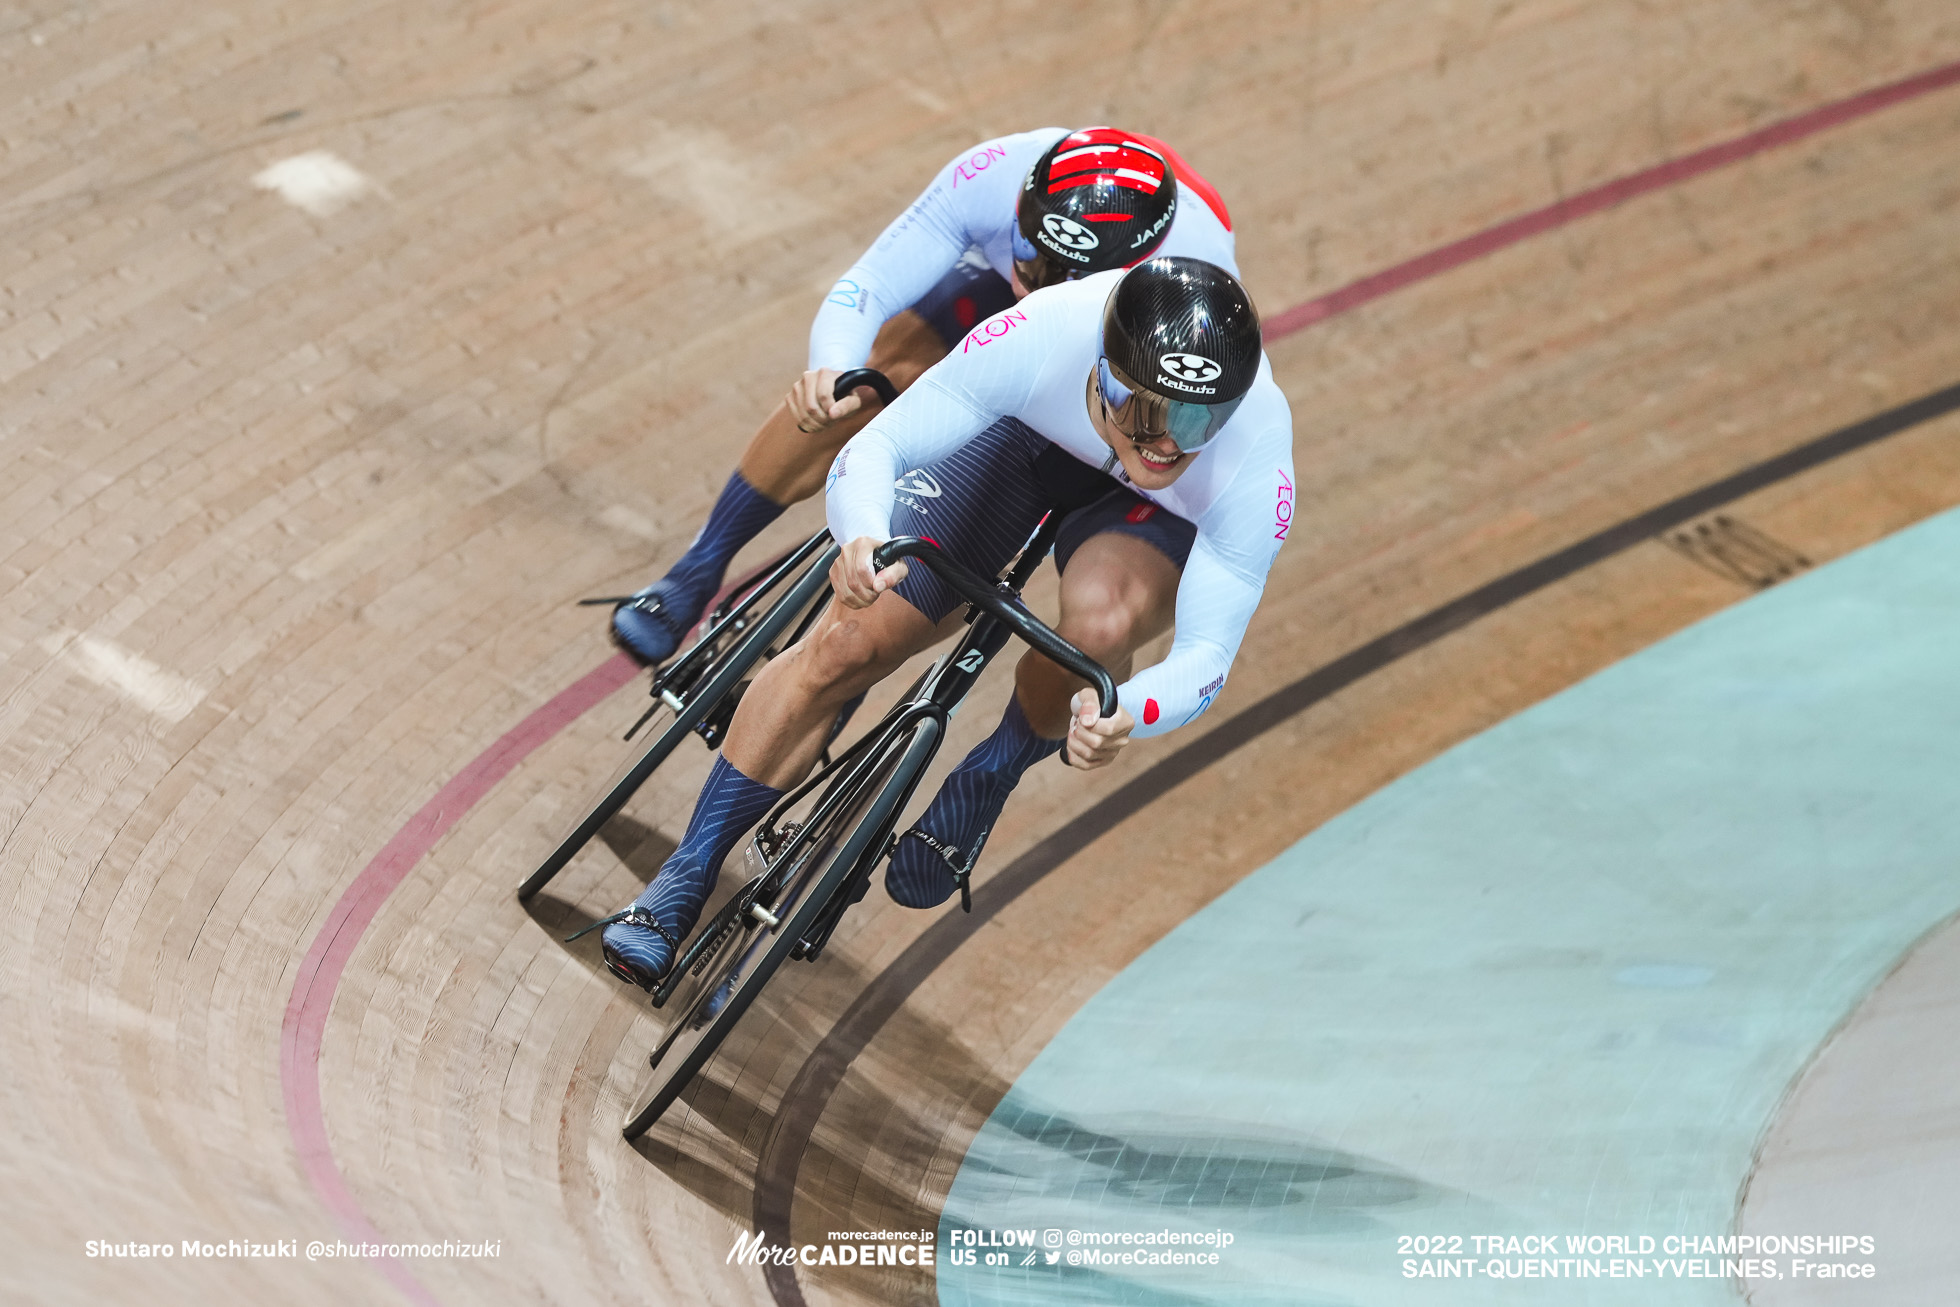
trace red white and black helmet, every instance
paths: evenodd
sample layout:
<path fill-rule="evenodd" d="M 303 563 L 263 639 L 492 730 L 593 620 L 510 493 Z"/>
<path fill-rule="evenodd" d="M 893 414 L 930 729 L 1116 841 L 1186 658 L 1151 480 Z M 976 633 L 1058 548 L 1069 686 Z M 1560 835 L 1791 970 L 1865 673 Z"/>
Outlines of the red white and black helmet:
<path fill-rule="evenodd" d="M 1092 126 L 1062 137 L 1035 163 L 1023 185 L 1013 243 L 1014 265 L 1022 283 L 1030 290 L 1102 271 L 1131 266 L 1149 257 L 1165 239 L 1176 213 L 1178 187 L 1175 173 L 1163 153 L 1118 128 Z"/>

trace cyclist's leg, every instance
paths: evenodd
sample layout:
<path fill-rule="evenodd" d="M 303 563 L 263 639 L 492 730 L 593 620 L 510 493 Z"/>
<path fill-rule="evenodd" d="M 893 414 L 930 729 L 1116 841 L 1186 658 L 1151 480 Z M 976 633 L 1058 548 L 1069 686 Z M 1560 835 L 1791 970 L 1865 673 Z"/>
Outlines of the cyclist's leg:
<path fill-rule="evenodd" d="M 1170 628 L 1183 561 L 1195 532 L 1189 523 L 1151 505 L 1125 489 L 1069 517 L 1057 542 L 1057 561 L 1062 570 L 1060 634 L 1106 667 L 1118 682 L 1127 678 L 1136 649 Z M 904 906 L 929 907 L 944 901 L 955 890 L 954 866 L 971 868 L 1009 796 L 1028 767 L 1059 751 L 1067 727 L 1070 699 L 1085 683 L 1031 650 L 1017 666 L 1017 689 L 994 733 L 971 751 L 947 779 L 914 829 L 926 838 L 900 841 L 887 874 L 887 891 Z"/>
<path fill-rule="evenodd" d="M 902 582 L 869 609 L 856 613 L 834 605 L 809 639 L 770 663 L 747 694 L 730 727 L 724 751 L 730 761 L 758 779 L 786 788 L 805 776 L 828 739 L 827 731 L 838 708 L 933 640 L 964 602 L 923 564 L 913 564 Z M 893 534 L 931 536 L 955 559 L 979 575 L 993 575 L 1020 549 L 1046 509 L 1046 495 L 1034 463 L 1049 443 L 1019 420 L 1003 419 L 945 458 L 907 472 L 898 479 L 891 525 Z"/>
<path fill-rule="evenodd" d="M 730 724 L 722 754 L 734 765 L 779 789 L 788 789 L 807 775 L 827 741 L 838 711 L 938 637 L 938 624 L 895 591 L 882 595 L 869 609 L 851 610 L 834 603 L 804 639 L 768 664 L 748 689 Z"/>
<path fill-rule="evenodd" d="M 1173 554 L 1151 538 L 1118 530 L 1102 530 L 1083 541 L 1063 563 L 1059 633 L 1109 670 L 1118 683 L 1128 678 L 1136 650 L 1171 628 L 1177 591 L 1189 539 Z M 1088 683 L 1031 650 L 1018 664 L 1016 697 L 1037 732 L 1059 741 L 1067 733 L 1071 698 Z"/>
<path fill-rule="evenodd" d="M 601 935 L 606 964 L 618 977 L 651 990 L 665 973 L 716 884 L 721 863 L 738 842 L 807 771 L 828 739 L 828 728 L 840 708 L 936 637 L 935 625 L 895 593 L 887 593 L 869 609 L 854 611 L 833 604 L 805 638 L 769 664 L 748 689 L 730 725 L 724 748 L 698 798 L 685 835 L 646 890 Z"/>
<path fill-rule="evenodd" d="M 924 566 L 917 566 L 891 591 L 863 611 L 832 604 L 806 638 L 769 663 L 753 682 L 730 723 L 720 763 L 698 800 L 689 835 L 634 906 L 645 914 L 609 925 L 604 937 L 608 962 L 625 978 L 648 986 L 663 973 L 713 887 L 721 859 L 785 790 L 802 780 L 822 750 L 839 709 L 955 624 L 961 600 Z M 892 521 L 894 534 L 933 534 L 954 558 L 984 575 L 996 572 L 1019 550 L 1045 510 L 1046 494 L 1034 462 L 1049 444 L 1024 423 L 1005 418 L 942 460 L 908 472 L 899 482 Z"/>
<path fill-rule="evenodd" d="M 673 654 L 720 587 L 727 565 L 737 551 L 783 513 L 786 506 L 758 491 L 736 470 L 725 484 L 704 525 L 682 557 L 657 582 L 637 592 L 613 613 L 612 627 L 616 641 L 637 659 L 649 665 L 661 663 Z"/>
<path fill-rule="evenodd" d="M 670 657 L 715 594 L 734 555 L 791 505 L 808 498 L 821 488 L 828 466 L 844 443 L 870 420 L 876 408 L 866 409 L 813 433 L 799 430 L 785 402 L 779 402 L 751 439 L 695 541 L 661 579 L 638 592 L 613 615 L 613 630 L 622 647 L 651 665 Z M 901 393 L 945 354 L 975 322 L 1015 302 L 1005 281 L 985 266 L 963 259 L 918 305 L 885 322 L 875 341 L 868 365 L 884 373 Z"/>
<path fill-rule="evenodd" d="M 766 814 L 783 792 L 758 782 L 732 767 L 725 756 L 717 756 L 684 836 L 655 879 L 627 910 L 627 916 L 607 926 L 602 936 L 602 957 L 616 976 L 650 989 L 662 977 L 713 888 L 721 862 L 743 833 Z"/>

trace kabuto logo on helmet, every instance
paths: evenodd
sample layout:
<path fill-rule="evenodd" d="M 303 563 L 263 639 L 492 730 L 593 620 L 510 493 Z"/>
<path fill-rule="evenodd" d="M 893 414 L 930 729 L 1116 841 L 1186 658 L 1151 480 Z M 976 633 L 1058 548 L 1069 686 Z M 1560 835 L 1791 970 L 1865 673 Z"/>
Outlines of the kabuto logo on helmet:
<path fill-rule="evenodd" d="M 1196 389 L 1203 383 L 1216 379 L 1223 373 L 1223 365 L 1203 356 L 1182 352 L 1166 353 L 1160 357 L 1160 367 L 1187 388 Z"/>
<path fill-rule="evenodd" d="M 1092 250 L 1100 243 L 1098 237 L 1085 226 L 1062 214 L 1048 212 L 1041 219 L 1041 234 L 1048 245 L 1058 253 L 1075 260 L 1087 260 L 1086 251 Z"/>

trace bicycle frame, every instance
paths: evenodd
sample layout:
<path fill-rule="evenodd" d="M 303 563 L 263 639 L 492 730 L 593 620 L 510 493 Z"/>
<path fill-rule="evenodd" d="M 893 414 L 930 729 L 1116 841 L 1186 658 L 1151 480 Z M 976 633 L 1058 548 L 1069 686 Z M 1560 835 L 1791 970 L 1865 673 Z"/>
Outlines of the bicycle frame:
<path fill-rule="evenodd" d="M 752 911 L 755 898 L 767 891 L 839 805 L 853 795 L 858 778 L 874 766 L 879 755 L 926 717 L 937 719 L 941 729 L 1012 634 L 1018 634 L 1032 646 L 1095 684 L 1105 717 L 1115 710 L 1114 684 L 1106 671 L 1062 640 L 1018 605 L 1020 592 L 1047 555 L 1059 529 L 1062 514 L 1051 512 L 1042 519 L 1005 577 L 989 585 L 946 558 L 932 542 L 900 537 L 881 546 L 875 565 L 881 569 L 899 558 L 919 558 L 969 601 L 968 630 L 953 648 L 936 660 L 910 697 L 894 707 L 878 725 L 827 765 L 783 796 L 759 826 L 755 838 L 769 860 L 768 870 L 736 898 L 749 900 L 741 910 Z M 814 958 L 871 869 L 889 853 L 893 840 L 889 830 L 870 846 L 869 856 L 841 884 L 834 915 L 829 909 L 820 918 L 819 937 L 799 950 L 798 957 Z M 825 789 L 815 812 L 794 832 L 781 826 L 784 816 L 818 789 Z M 957 875 L 963 910 L 971 911 L 970 893 L 965 874 Z M 678 977 L 684 969 L 676 965 L 669 977 Z"/>
<path fill-rule="evenodd" d="M 763 598 L 810 560 L 829 540 L 828 530 L 820 530 L 797 548 L 761 569 L 760 577 L 737 585 L 710 613 L 701 636 L 680 657 L 656 671 L 649 694 L 678 714 L 686 711 L 690 693 L 713 660 L 724 635 L 737 636 L 747 629 L 751 613 Z M 897 391 L 888 378 L 873 368 L 847 370 L 836 379 L 833 396 L 840 401 L 861 386 L 875 390 L 882 406 L 896 402 Z M 795 644 L 813 625 L 822 608 L 812 608 L 784 643 Z M 658 708 L 650 708 L 625 735 L 629 740 Z M 705 729 L 701 732 L 712 748 L 719 743 Z M 610 602 L 606 600 L 588 600 L 583 603 Z"/>
<path fill-rule="evenodd" d="M 686 945 L 653 995 L 653 1006 L 664 1007 L 686 979 L 695 981 L 648 1063 L 654 1075 L 621 1130 L 628 1139 L 638 1138 L 692 1082 L 784 961 L 816 959 L 823 951 L 849 908 L 865 896 L 876 867 L 892 850 L 898 823 L 943 740 L 949 717 L 1012 633 L 1097 687 L 1104 717 L 1115 711 L 1115 689 L 1111 675 L 1019 606 L 1018 593 L 1051 547 L 1061 515 L 1050 513 L 1036 529 L 1004 580 L 985 582 L 944 556 L 935 543 L 909 537 L 886 542 L 873 558 L 880 570 L 902 557 L 920 559 L 969 602 L 968 629 L 875 727 L 777 802 L 754 837 L 765 867 L 732 894 Z M 967 881 L 973 859 L 954 871 L 964 909 L 972 910 Z M 814 796 L 814 805 L 800 824 L 787 818 Z"/>
<path fill-rule="evenodd" d="M 748 627 L 754 609 L 787 578 L 793 575 L 830 541 L 828 530 L 820 530 L 779 562 L 749 591 L 718 606 L 711 616 L 711 625 L 694 645 L 656 675 L 650 692 L 678 714 L 687 711 L 689 694 L 694 689 L 723 635 L 738 635 Z M 786 643 L 792 643 L 804 633 L 819 609 L 815 606 Z"/>

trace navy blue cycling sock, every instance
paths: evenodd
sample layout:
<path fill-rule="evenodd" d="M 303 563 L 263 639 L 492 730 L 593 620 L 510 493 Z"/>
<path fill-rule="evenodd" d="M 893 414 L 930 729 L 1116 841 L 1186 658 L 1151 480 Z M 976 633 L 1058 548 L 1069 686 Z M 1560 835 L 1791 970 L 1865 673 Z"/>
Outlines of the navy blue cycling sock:
<path fill-rule="evenodd" d="M 990 832 L 1012 790 L 1028 767 L 1059 751 L 1063 741 L 1038 736 L 1014 696 L 994 733 L 974 748 L 951 773 L 916 826 L 944 845 L 957 848 L 960 864 L 968 865 Z M 887 871 L 886 884 L 892 899 L 908 907 L 930 907 L 944 901 L 956 888 L 952 866 L 942 853 L 916 837 L 900 839 Z"/>
<path fill-rule="evenodd" d="M 1059 750 L 1063 740 L 1046 738 L 1037 734 L 1028 720 L 1016 694 L 1012 696 L 995 731 L 971 751 L 955 771 L 981 770 L 1003 777 L 1012 785 L 1031 766 Z"/>
<path fill-rule="evenodd" d="M 717 881 L 720 864 L 737 842 L 760 820 L 782 795 L 782 791 L 750 779 L 718 754 L 684 836 L 655 879 L 635 901 L 680 940 L 691 929 Z M 646 927 L 627 921 L 607 926 L 602 937 L 607 947 L 651 977 L 663 973 L 674 952 L 670 943 Z"/>
<path fill-rule="evenodd" d="M 738 551 L 787 509 L 755 489 L 738 469 L 731 474 L 700 533 L 659 584 L 664 594 L 671 595 L 676 606 L 697 612 L 718 589 L 730 561 Z"/>
<path fill-rule="evenodd" d="M 625 604 L 613 613 L 612 626 L 616 638 L 644 664 L 660 664 L 673 654 L 719 589 L 730 559 L 749 541 L 786 510 L 753 487 L 737 470 L 730 476 L 700 533 L 662 579 L 636 594 L 635 599 L 657 599 L 657 604 Z"/>

